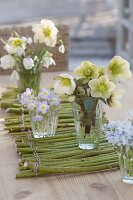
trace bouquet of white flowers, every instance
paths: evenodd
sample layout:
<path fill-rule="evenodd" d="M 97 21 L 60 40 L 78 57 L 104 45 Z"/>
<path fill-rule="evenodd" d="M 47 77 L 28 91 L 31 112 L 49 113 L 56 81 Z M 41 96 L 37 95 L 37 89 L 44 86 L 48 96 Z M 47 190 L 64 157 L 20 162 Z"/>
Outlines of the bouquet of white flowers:
<path fill-rule="evenodd" d="M 119 56 L 115 56 L 109 63 L 107 68 L 99 67 L 92 63 L 88 61 L 83 61 L 79 67 L 75 68 L 74 73 L 77 77 L 75 78 L 68 74 L 62 74 L 58 76 L 57 77 L 55 82 L 54 89 L 57 94 L 64 94 L 69 95 L 69 100 L 71 101 L 76 99 L 77 98 L 87 97 L 91 97 L 94 99 L 100 99 L 106 103 L 111 107 L 120 108 L 121 106 L 120 101 L 119 101 L 122 96 L 123 92 L 123 90 L 116 88 L 116 84 L 121 82 L 121 80 L 128 79 L 132 76 L 130 69 L 130 64 L 126 60 Z"/>
<path fill-rule="evenodd" d="M 24 92 L 28 87 L 34 89 L 36 96 L 39 90 L 40 78 L 40 74 L 42 67 L 46 67 L 47 68 L 51 65 L 56 65 L 56 64 L 53 58 L 53 54 L 49 51 L 57 45 L 59 46 L 59 52 L 64 53 L 65 49 L 62 41 L 59 36 L 59 32 L 57 28 L 53 22 L 50 20 L 44 19 L 39 23 L 35 24 L 32 26 L 32 30 L 34 33 L 34 38 L 28 37 L 28 38 L 18 35 L 18 33 L 14 32 L 13 32 L 11 37 L 6 41 L 2 39 L 1 39 L 4 44 L 4 48 L 7 52 L 8 54 L 0 58 L 0 66 L 4 69 L 10 68 L 13 70 L 11 75 L 11 79 L 15 79 L 19 80 L 19 85 L 20 93 Z M 34 44 L 34 49 L 30 47 L 33 42 Z"/>

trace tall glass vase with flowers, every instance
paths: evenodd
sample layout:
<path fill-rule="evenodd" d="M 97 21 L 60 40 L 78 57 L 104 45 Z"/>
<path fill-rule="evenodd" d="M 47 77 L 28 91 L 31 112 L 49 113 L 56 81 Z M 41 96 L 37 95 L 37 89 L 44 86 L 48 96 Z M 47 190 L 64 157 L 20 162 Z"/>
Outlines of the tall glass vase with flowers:
<path fill-rule="evenodd" d="M 107 137 L 108 142 L 112 144 L 116 150 L 118 155 L 119 161 L 119 165 L 121 174 L 121 178 L 123 182 L 130 184 L 133 184 L 133 126 L 132 121 L 128 120 L 126 121 L 113 121 L 103 126 L 103 131 L 105 134 L 106 139 Z"/>
<path fill-rule="evenodd" d="M 98 147 L 102 122 L 103 104 L 107 104 L 111 107 L 115 107 L 120 108 L 121 106 L 120 101 L 119 101 L 123 93 L 123 90 L 116 88 L 116 84 L 123 79 L 127 79 L 131 77 L 130 66 L 128 62 L 119 56 L 115 56 L 109 63 L 107 68 L 101 68 L 95 65 L 88 61 L 83 61 L 79 67 L 75 68 L 74 73 L 76 76 L 76 78 L 68 74 L 62 74 L 57 76 L 54 87 L 54 91 L 58 94 L 64 94 L 68 95 L 68 98 L 72 103 L 73 114 L 75 123 L 75 128 L 77 135 L 79 143 L 79 148 L 84 149 L 93 149 Z"/>
<path fill-rule="evenodd" d="M 65 49 L 62 41 L 59 36 L 59 32 L 57 28 L 53 22 L 50 20 L 44 19 L 39 23 L 35 24 L 32 26 L 32 30 L 34 34 L 34 38 L 21 36 L 17 33 L 13 32 L 11 37 L 6 41 L 2 40 L 4 44 L 4 49 L 5 49 L 7 53 L 8 54 L 0 58 L 0 66 L 4 69 L 11 68 L 13 71 L 11 75 L 11 79 L 15 79 L 18 81 L 19 97 L 28 87 L 33 89 L 33 90 L 36 96 L 37 95 L 39 91 L 40 83 L 41 72 L 43 67 L 47 68 L 51 65 L 56 65 L 56 64 L 53 58 L 53 53 L 52 55 L 51 51 L 57 44 L 59 47 L 59 52 L 64 53 Z M 34 48 L 32 48 L 33 46 L 34 44 Z"/>

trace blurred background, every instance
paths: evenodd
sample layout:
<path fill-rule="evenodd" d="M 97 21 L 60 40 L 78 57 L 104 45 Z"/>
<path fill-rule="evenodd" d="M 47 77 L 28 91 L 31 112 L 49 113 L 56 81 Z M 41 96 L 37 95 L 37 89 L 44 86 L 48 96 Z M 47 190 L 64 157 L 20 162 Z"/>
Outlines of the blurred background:
<path fill-rule="evenodd" d="M 132 46 L 133 46 L 133 36 L 132 32 L 128 29 L 131 27 L 129 22 L 131 22 L 133 15 L 130 13 L 133 12 L 133 0 L 0 0 L 0 25 L 15 24 L 35 21 L 45 17 L 51 19 L 55 22 L 63 23 L 68 25 L 70 29 L 70 49 L 69 70 L 71 70 L 75 67 L 79 65 L 82 60 L 85 59 L 89 60 L 100 66 L 106 65 L 109 59 L 110 59 L 117 53 L 132 61 L 133 52 L 132 47 L 129 46 L 132 40 Z"/>

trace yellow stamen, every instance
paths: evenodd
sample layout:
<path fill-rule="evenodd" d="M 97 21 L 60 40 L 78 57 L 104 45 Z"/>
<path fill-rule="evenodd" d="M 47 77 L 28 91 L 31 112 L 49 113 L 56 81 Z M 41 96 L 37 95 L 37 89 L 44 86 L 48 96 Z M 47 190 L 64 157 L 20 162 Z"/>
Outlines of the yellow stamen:
<path fill-rule="evenodd" d="M 109 68 L 109 72 L 110 70 L 112 74 L 115 75 L 122 73 L 121 72 L 121 68 L 119 64 L 120 63 L 114 62 Z"/>
<path fill-rule="evenodd" d="M 71 86 L 71 82 L 70 79 L 66 78 L 63 78 L 61 81 L 62 86 Z"/>
<path fill-rule="evenodd" d="M 51 35 L 51 29 L 48 27 L 43 29 L 43 33 L 46 37 L 50 37 Z"/>
<path fill-rule="evenodd" d="M 19 39 L 14 40 L 12 41 L 12 45 L 15 47 L 20 46 L 22 45 L 23 41 Z"/>
<path fill-rule="evenodd" d="M 92 71 L 89 69 L 85 69 L 84 71 L 84 75 L 87 77 L 89 77 L 91 75 Z"/>
<path fill-rule="evenodd" d="M 47 107 L 44 105 L 42 105 L 41 108 L 44 109 Z"/>
<path fill-rule="evenodd" d="M 108 88 L 106 84 L 102 83 L 101 82 L 98 86 L 97 84 L 97 91 L 98 91 L 102 92 L 107 91 Z"/>

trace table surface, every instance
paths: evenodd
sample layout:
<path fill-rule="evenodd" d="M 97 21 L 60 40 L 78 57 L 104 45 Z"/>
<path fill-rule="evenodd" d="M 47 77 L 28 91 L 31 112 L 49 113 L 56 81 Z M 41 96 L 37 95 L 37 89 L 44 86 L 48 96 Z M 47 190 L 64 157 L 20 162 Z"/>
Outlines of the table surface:
<path fill-rule="evenodd" d="M 15 180 L 15 176 L 18 171 L 18 162 L 19 156 L 16 151 L 13 138 L 5 131 L 1 130 L 0 135 L 0 200 L 14 200 L 18 199 L 31 200 L 90 200 L 133 200 L 133 185 L 129 185 L 122 182 L 120 178 L 120 171 L 111 172 L 107 172 L 88 174 L 83 174 L 61 175 L 47 176 L 40 178 L 32 178 Z M 123 107 L 121 111 L 104 108 L 107 112 L 109 119 L 123 119 L 127 111 L 133 110 L 133 78 L 120 85 L 126 91 L 122 100 Z M 42 86 L 49 86 L 53 79 L 58 73 L 46 73 L 42 75 Z M 0 76 L 0 86 L 3 88 L 16 85 L 16 83 L 9 83 L 9 76 Z M 1 92 L 3 90 L 1 87 Z"/>

